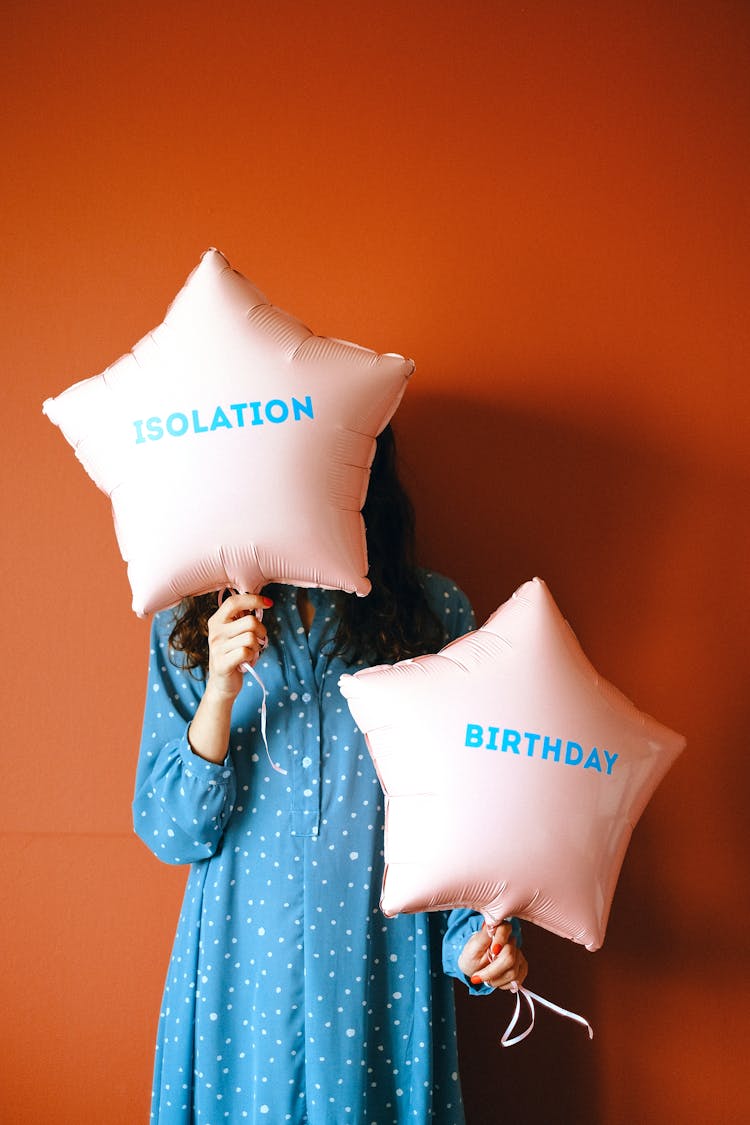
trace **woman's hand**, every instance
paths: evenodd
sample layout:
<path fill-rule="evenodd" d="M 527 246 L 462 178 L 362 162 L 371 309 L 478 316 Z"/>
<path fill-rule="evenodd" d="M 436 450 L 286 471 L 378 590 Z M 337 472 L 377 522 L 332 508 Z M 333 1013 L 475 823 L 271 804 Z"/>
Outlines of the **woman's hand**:
<path fill-rule="evenodd" d="M 248 594 L 235 594 L 225 599 L 208 623 L 209 664 L 206 691 L 219 698 L 234 700 L 241 689 L 243 681 L 242 664 L 254 666 L 267 643 L 267 630 L 253 611 L 267 609 L 273 604 L 271 599 L 258 595 Z"/>
<path fill-rule="evenodd" d="M 227 598 L 208 622 L 209 659 L 208 676 L 204 693 L 189 728 L 188 741 L 194 753 L 205 760 L 221 763 L 226 757 L 230 734 L 232 705 L 243 684 L 242 664 L 254 665 L 267 643 L 267 631 L 252 611 L 269 608 L 273 604 L 270 599 L 258 595 L 238 594 Z"/>
<path fill-rule="evenodd" d="M 494 988 L 509 989 L 515 981 L 520 986 L 526 978 L 528 967 L 525 957 L 517 946 L 513 937 L 511 923 L 500 923 L 491 938 L 485 922 L 480 929 L 469 938 L 458 960 L 458 966 L 472 984 L 486 984 Z"/>

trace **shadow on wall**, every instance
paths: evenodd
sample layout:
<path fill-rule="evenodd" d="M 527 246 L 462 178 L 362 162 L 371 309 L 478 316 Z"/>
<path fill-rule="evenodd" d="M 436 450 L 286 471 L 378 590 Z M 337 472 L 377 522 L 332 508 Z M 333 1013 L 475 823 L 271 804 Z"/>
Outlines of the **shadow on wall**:
<path fill-rule="evenodd" d="M 601 1107 L 603 1059 L 616 1057 L 619 1027 L 597 1027 L 596 989 L 606 988 L 608 967 L 633 957 L 633 1006 L 644 1001 L 638 990 L 638 958 L 647 939 L 649 958 L 663 964 L 673 986 L 689 991 L 699 966 L 694 920 L 707 912 L 706 887 L 711 887 L 710 908 L 732 918 L 731 932 L 715 938 L 736 963 L 750 934 L 750 911 L 736 900 L 749 852 L 742 795 L 750 778 L 741 735 L 747 728 L 744 643 L 738 606 L 747 603 L 747 521 L 738 518 L 750 493 L 747 479 L 717 467 L 643 445 L 638 434 L 611 432 L 605 418 L 595 433 L 488 403 L 406 396 L 396 421 L 403 475 L 417 508 L 421 558 L 456 578 L 470 596 L 480 622 L 522 582 L 536 574 L 544 578 L 595 667 L 640 707 L 687 736 L 688 748 L 650 803 L 630 844 L 615 897 L 604 949 L 593 959 L 585 950 L 527 924 L 526 942 L 532 967 L 529 988 L 588 1017 L 598 1033 L 592 1045 L 580 1027 L 542 1011 L 531 1039 L 504 1051 L 498 1041 L 513 1008 L 511 997 L 471 1000 L 459 989 L 459 1017 L 465 1097 L 470 1125 L 507 1117 L 526 1125 L 598 1125 L 610 1119 Z M 648 1119 L 648 1092 L 643 1093 L 644 1120 Z"/>
<path fill-rule="evenodd" d="M 396 420 L 405 477 L 417 507 L 423 553 L 456 570 L 475 601 L 478 617 L 485 617 L 522 582 L 537 574 L 547 581 L 565 613 L 575 619 L 578 632 L 596 633 L 605 606 L 610 627 L 632 620 L 633 609 L 668 577 L 659 571 L 660 546 L 685 483 L 680 467 L 657 451 L 640 446 L 636 435 L 627 443 L 603 428 L 595 433 L 574 429 L 567 423 L 501 408 L 495 404 L 436 398 L 417 399 L 406 397 Z"/>

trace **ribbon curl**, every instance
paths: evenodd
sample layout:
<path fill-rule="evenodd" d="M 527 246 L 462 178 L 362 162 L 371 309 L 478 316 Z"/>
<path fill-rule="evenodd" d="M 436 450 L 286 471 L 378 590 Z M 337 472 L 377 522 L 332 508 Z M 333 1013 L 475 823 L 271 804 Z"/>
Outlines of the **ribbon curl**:
<path fill-rule="evenodd" d="M 594 1032 L 588 1021 L 581 1016 L 557 1005 L 533 992 L 519 985 L 514 981 L 510 987 L 510 991 L 515 993 L 516 997 L 515 1011 L 501 1039 L 502 1047 L 510 1047 L 520 1042 L 530 1035 L 533 1030 L 535 1022 L 535 1001 L 550 1009 L 557 1014 L 579 1023 L 588 1030 L 589 1040 L 593 1039 Z M 530 1024 L 523 1032 L 511 1037 L 520 1017 L 522 995 L 528 1006 L 530 1017 Z"/>

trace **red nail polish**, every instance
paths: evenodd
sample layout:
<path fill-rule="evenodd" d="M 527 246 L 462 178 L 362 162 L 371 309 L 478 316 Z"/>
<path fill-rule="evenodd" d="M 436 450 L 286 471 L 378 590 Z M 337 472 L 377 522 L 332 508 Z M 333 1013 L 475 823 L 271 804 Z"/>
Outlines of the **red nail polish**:
<path fill-rule="evenodd" d="M 471 976 L 470 980 L 472 984 L 480 984 L 484 983 L 483 980 L 479 974 L 474 974 L 476 975 Z"/>
<path fill-rule="evenodd" d="M 501 952 L 504 947 L 504 945 L 499 943 L 492 946 L 492 955 L 495 956 Z"/>
<path fill-rule="evenodd" d="M 269 608 L 273 606 L 273 600 L 265 596 L 262 596 L 262 600 L 266 608 Z"/>

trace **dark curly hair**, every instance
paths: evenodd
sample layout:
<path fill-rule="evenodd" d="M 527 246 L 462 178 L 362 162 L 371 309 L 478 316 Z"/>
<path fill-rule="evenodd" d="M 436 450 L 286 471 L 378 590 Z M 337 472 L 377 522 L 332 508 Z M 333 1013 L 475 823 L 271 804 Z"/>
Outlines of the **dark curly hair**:
<path fill-rule="evenodd" d="M 447 639 L 440 621 L 428 603 L 415 562 L 415 520 L 413 506 L 398 476 L 395 437 L 389 424 L 378 438 L 363 515 L 367 533 L 369 572 L 372 590 L 365 598 L 340 592 L 336 594 L 339 623 L 329 652 L 351 662 L 388 663 L 438 650 Z M 208 670 L 208 621 L 217 608 L 216 592 L 184 599 L 175 611 L 175 620 L 169 641 L 171 649 L 180 653 L 183 668 Z M 273 611 L 266 611 L 265 621 L 272 639 L 274 634 Z"/>

